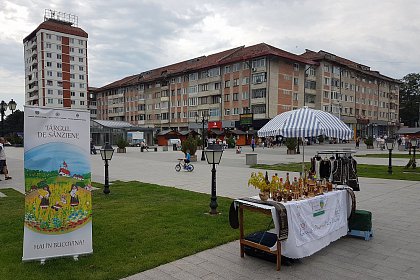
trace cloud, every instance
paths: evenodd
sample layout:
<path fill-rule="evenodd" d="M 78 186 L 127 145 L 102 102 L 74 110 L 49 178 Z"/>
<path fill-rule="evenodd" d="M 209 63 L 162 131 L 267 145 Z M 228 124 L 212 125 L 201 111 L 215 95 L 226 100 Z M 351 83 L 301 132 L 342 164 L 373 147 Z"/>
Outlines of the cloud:
<path fill-rule="evenodd" d="M 6 88 L 3 81 L 0 85 L 0 91 L 23 96 L 24 68 L 22 40 L 42 22 L 45 8 L 78 15 L 78 25 L 88 33 L 89 82 L 91 86 L 102 86 L 124 77 L 173 63 L 243 45 L 251 45 L 263 42 L 297 54 L 304 52 L 306 48 L 316 51 L 321 49 L 369 66 L 373 69 L 393 78 L 401 78 L 410 72 L 419 72 L 420 58 L 417 54 L 417 49 L 420 44 L 420 17 L 416 14 L 420 9 L 420 2 L 412 0 L 402 2 L 390 0 L 355 1 L 309 0 L 265 0 L 259 1 L 243 0 L 235 1 L 217 0 L 205 2 L 196 0 L 179 1 L 175 0 L 160 1 L 145 0 L 101 1 L 97 0 L 85 1 L 67 1 L 63 0 L 43 1 L 17 0 L 13 1 L 0 0 L 0 51 L 2 55 L 0 69 L 0 77 L 10 79 L 16 86 Z"/>

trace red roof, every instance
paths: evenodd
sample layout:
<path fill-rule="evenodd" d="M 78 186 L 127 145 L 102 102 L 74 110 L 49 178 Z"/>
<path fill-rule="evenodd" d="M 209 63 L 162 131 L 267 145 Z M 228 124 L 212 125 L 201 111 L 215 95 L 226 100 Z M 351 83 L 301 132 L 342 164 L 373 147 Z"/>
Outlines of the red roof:
<path fill-rule="evenodd" d="M 263 56 L 272 55 L 298 62 L 313 65 L 318 63 L 304 57 L 290 53 L 267 44 L 263 43 L 247 47 L 243 46 L 238 47 L 206 56 L 203 56 L 162 67 L 124 78 L 99 88 L 98 91 L 132 85 L 169 77 L 202 69 L 207 69 L 232 63 L 251 59 Z"/>
<path fill-rule="evenodd" d="M 59 171 L 59 173 L 61 173 L 65 174 L 70 175 L 70 171 L 64 168 L 60 168 Z"/>
<path fill-rule="evenodd" d="M 48 19 L 50 20 L 45 21 L 38 26 L 33 32 L 26 37 L 25 37 L 23 41 L 24 43 L 27 41 L 32 39 L 36 34 L 39 30 L 44 29 L 52 31 L 54 31 L 66 34 L 78 36 L 88 38 L 88 34 L 82 29 L 77 27 L 73 27 L 71 23 L 69 23 L 52 19 Z"/>

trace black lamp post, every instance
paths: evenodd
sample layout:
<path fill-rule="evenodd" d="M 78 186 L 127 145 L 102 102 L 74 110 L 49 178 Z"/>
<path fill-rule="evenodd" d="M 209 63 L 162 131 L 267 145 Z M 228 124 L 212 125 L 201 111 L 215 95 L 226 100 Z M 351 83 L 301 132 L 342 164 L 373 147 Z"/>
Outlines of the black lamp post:
<path fill-rule="evenodd" d="M 208 120 L 207 111 L 203 111 L 202 114 L 201 118 L 202 128 L 202 148 L 201 161 L 204 161 L 205 159 L 204 151 L 205 147 L 205 124 Z M 195 120 L 197 124 L 200 120 L 198 115 L 196 112 L 195 116 Z"/>
<path fill-rule="evenodd" d="M 215 165 L 220 163 L 223 152 L 223 149 L 221 145 L 217 145 L 213 144 L 214 145 L 208 145 L 208 147 L 205 151 L 205 153 L 207 160 L 208 164 L 212 164 L 212 176 L 211 193 L 210 212 L 208 212 L 212 215 L 214 215 L 218 214 L 217 208 L 218 206 L 216 192 L 216 170 Z"/>
<path fill-rule="evenodd" d="M 416 161 L 416 150 L 417 142 L 417 138 L 412 138 L 410 139 L 411 147 L 413 150 L 413 158 L 415 164 Z"/>
<path fill-rule="evenodd" d="M 4 134 L 4 121 L 5 113 L 8 108 L 13 112 L 16 108 L 17 103 L 12 99 L 11 100 L 9 103 L 6 103 L 3 99 L 0 104 L 1 122 L 1 135 L 3 138 Z"/>
<path fill-rule="evenodd" d="M 392 138 L 387 138 L 386 143 L 385 141 L 386 147 L 389 151 L 389 158 L 388 173 L 391 174 L 392 174 L 392 151 L 394 147 L 395 143 L 395 140 Z"/>
<path fill-rule="evenodd" d="M 101 156 L 102 158 L 105 162 L 105 181 L 103 193 L 108 194 L 110 193 L 109 184 L 108 162 L 109 161 L 111 160 L 114 152 L 114 150 L 111 145 L 107 142 L 106 142 L 102 148 L 100 150 Z"/>

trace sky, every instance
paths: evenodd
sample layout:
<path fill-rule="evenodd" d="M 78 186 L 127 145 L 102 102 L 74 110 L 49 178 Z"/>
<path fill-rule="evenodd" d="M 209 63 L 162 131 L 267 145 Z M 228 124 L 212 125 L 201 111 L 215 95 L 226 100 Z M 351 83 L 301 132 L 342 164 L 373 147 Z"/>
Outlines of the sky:
<path fill-rule="evenodd" d="M 23 109 L 25 91 L 23 47 L 23 39 L 43 22 L 45 8 L 78 15 L 78 26 L 88 33 L 89 86 L 100 87 L 125 77 L 174 63 L 244 45 L 249 46 L 263 42 L 296 54 L 304 53 L 306 48 L 315 51 L 323 50 L 368 66 L 386 76 L 399 79 L 410 73 L 420 73 L 420 1 L 416 0 L 254 0 L 186 0 L 182 1 L 170 0 L 52 0 L 48 1 L 38 0 L 0 0 L 0 101 L 14 99 L 18 104 L 18 109 Z"/>

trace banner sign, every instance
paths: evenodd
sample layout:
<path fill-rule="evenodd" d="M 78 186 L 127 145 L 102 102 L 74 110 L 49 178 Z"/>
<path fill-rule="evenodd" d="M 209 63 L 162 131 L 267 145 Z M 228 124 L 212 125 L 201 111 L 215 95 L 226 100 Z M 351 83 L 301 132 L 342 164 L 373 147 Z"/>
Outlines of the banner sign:
<path fill-rule="evenodd" d="M 292 225 L 288 226 L 293 229 L 296 237 L 296 245 L 299 246 L 326 236 L 330 233 L 346 226 L 347 221 L 346 208 L 347 192 L 343 192 L 338 195 L 333 195 L 333 193 L 328 193 L 324 195 L 309 199 L 308 199 L 307 203 L 303 203 L 291 205 L 291 211 L 288 210 L 288 215 L 291 215 Z"/>
<path fill-rule="evenodd" d="M 251 126 L 253 122 L 253 115 L 252 113 L 249 113 L 245 114 L 240 114 L 240 125 L 247 125 Z"/>
<path fill-rule="evenodd" d="M 24 237 L 23 248 L 23 260 L 32 260 L 63 256 L 76 256 L 93 252 L 92 243 L 92 215 L 90 153 L 89 149 L 90 137 L 90 113 L 85 110 L 74 110 L 58 108 L 45 108 L 25 106 L 24 115 L 24 133 L 25 145 L 24 159 L 25 193 Z"/>

